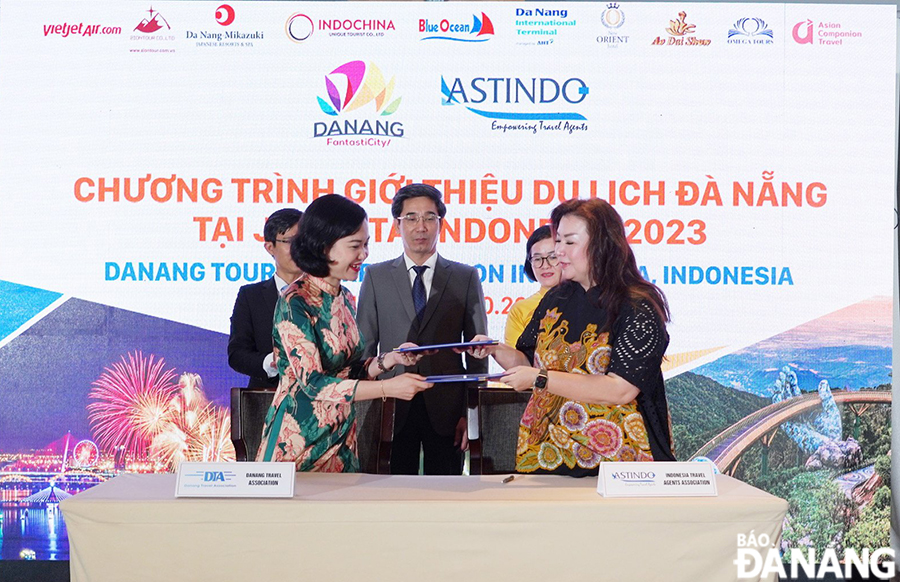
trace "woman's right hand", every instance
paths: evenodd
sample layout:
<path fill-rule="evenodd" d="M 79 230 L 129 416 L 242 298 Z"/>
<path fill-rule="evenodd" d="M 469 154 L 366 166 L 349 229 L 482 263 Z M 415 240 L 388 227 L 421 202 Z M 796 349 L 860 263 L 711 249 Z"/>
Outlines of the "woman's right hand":
<path fill-rule="evenodd" d="M 420 375 L 412 373 L 405 373 L 389 379 L 384 380 L 384 391 L 386 396 L 397 398 L 404 400 L 411 400 L 416 394 L 432 387 L 433 383 L 426 382 L 424 377 Z"/>
<path fill-rule="evenodd" d="M 483 359 L 494 354 L 500 344 L 494 344 L 490 345 L 486 345 L 466 348 L 467 349 L 453 348 L 458 353 L 466 353 L 469 355 L 478 359 Z M 469 342 L 495 341 L 487 335 L 479 334 L 472 337 Z"/>

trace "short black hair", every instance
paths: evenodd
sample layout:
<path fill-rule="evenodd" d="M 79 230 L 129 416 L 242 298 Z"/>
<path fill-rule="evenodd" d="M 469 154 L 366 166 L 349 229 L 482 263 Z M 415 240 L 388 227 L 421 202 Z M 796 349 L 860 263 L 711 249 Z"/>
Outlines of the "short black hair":
<path fill-rule="evenodd" d="M 291 208 L 286 208 L 275 211 L 271 214 L 266 221 L 263 233 L 265 242 L 275 243 L 277 236 L 283 234 L 299 222 L 303 214 L 301 211 Z"/>
<path fill-rule="evenodd" d="M 399 189 L 392 200 L 391 211 L 394 218 L 399 218 L 402 212 L 404 202 L 409 199 L 419 197 L 425 197 L 429 198 L 434 202 L 438 212 L 438 215 L 442 220 L 446 214 L 446 207 L 442 200 L 442 193 L 434 187 L 426 184 L 417 183 L 405 186 Z"/>
<path fill-rule="evenodd" d="M 307 207 L 300 225 L 297 236 L 293 239 L 290 250 L 292 260 L 303 271 L 315 277 L 326 277 L 329 273 L 329 264 L 328 253 L 335 242 L 356 232 L 367 219 L 367 215 L 364 209 L 354 202 L 340 195 L 330 194 L 316 199 Z"/>
<path fill-rule="evenodd" d="M 526 254 L 524 268 L 526 275 L 530 281 L 535 282 L 536 279 L 530 259 L 531 257 L 531 250 L 534 245 L 541 241 L 552 237 L 551 229 L 549 225 L 543 225 L 533 231 L 529 237 L 526 244 Z"/>

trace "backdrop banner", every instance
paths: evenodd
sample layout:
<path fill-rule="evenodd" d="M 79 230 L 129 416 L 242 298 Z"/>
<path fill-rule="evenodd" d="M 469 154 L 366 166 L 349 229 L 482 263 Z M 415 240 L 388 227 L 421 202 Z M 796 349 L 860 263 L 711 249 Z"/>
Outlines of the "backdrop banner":
<path fill-rule="evenodd" d="M 403 250 L 390 211 L 391 197 L 405 183 L 427 182 L 442 191 L 448 208 L 438 249 L 445 258 L 475 265 L 482 277 L 491 336 L 500 338 L 512 302 L 538 290 L 524 275 L 525 240 L 558 203 L 576 197 L 606 199 L 620 212 L 643 274 L 662 288 L 673 311 L 665 369 L 677 458 L 711 460 L 718 469 L 791 501 L 780 548 L 857 549 L 888 546 L 895 136 L 896 10 L 893 5 L 702 3 L 565 3 L 133 2 L 4 0 L 0 6 L 0 482 L 3 559 L 68 559 L 67 534 L 56 503 L 122 471 L 168 471 L 182 460 L 233 460 L 227 392 L 247 380 L 227 367 L 226 346 L 231 312 L 239 286 L 271 277 L 275 269 L 261 242 L 264 219 L 280 207 L 300 208 L 327 192 L 343 195 L 366 207 L 371 237 L 369 264 L 396 258 Z M 618 459 L 633 459 L 636 451 L 621 446 Z"/>

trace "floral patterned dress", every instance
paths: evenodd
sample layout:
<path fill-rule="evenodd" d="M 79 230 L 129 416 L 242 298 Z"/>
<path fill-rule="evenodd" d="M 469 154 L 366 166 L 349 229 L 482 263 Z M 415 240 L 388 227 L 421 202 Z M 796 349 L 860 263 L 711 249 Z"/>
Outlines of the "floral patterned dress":
<path fill-rule="evenodd" d="M 267 414 L 257 461 L 290 461 L 295 463 L 298 471 L 358 472 L 359 464 L 356 449 L 356 421 L 353 403 L 358 379 L 366 378 L 366 362 L 361 359 L 364 341 L 359 333 L 355 320 L 355 299 L 344 286 L 336 288 L 322 279 L 305 274 L 286 289 L 276 305 L 273 332 L 275 361 L 279 371 L 280 381 L 272 404 Z"/>
<path fill-rule="evenodd" d="M 545 296 L 519 340 L 516 347 L 532 359 L 536 367 L 579 374 L 618 374 L 641 390 L 635 401 L 622 405 L 603 405 L 576 401 L 545 391 L 533 394 L 521 419 L 517 445 L 517 468 L 518 472 L 559 473 L 577 476 L 596 475 L 602 461 L 637 461 L 674 460 L 661 367 L 662 358 L 668 343 L 668 337 L 660 319 L 648 304 L 625 305 L 609 331 L 598 331 L 606 320 L 606 310 L 597 307 L 598 288 L 586 291 L 578 284 L 565 284 L 554 289 Z"/>

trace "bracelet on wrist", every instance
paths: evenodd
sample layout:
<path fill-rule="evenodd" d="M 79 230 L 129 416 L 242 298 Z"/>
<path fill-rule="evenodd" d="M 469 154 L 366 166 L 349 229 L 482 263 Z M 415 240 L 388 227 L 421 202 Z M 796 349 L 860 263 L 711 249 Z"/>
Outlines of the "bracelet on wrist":
<path fill-rule="evenodd" d="M 381 386 L 382 398 L 382 402 L 385 402 L 386 400 L 386 395 L 384 389 L 384 380 L 381 380 Z"/>
<path fill-rule="evenodd" d="M 380 353 L 376 359 L 376 363 L 381 373 L 385 373 L 389 371 L 384 364 L 384 360 L 386 356 L 386 353 Z"/>

